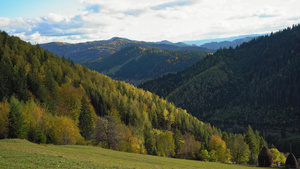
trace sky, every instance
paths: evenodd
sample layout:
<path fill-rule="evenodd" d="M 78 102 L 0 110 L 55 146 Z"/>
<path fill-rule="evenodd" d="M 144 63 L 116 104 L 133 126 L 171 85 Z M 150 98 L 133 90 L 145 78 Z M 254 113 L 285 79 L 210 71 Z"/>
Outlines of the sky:
<path fill-rule="evenodd" d="M 234 36 L 253 34 L 263 34 L 277 31 L 296 24 L 300 23 L 300 0 L 11 0 L 0 0 L 0 30 L 5 31 L 11 35 L 17 36 L 24 40 L 32 43 L 63 42 L 74 43 L 98 40 L 105 40 L 115 37 L 121 37 L 134 40 L 155 42 L 165 40 L 176 42 L 209 39 L 224 38 Z"/>

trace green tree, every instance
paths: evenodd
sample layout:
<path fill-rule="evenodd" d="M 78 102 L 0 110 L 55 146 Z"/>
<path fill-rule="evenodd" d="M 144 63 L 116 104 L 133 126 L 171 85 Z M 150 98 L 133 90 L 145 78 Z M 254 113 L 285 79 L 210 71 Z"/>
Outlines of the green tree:
<path fill-rule="evenodd" d="M 58 88 L 58 84 L 54 79 L 51 71 L 49 70 L 46 74 L 45 81 L 45 85 L 47 86 L 49 93 L 48 92 L 47 105 L 48 107 L 52 112 L 56 110 L 60 100 L 60 97 Z"/>
<path fill-rule="evenodd" d="M 41 81 L 39 78 L 37 73 L 36 72 L 32 72 L 27 75 L 27 82 L 28 88 L 32 93 L 33 94 L 38 98 L 41 103 L 44 103 L 46 101 L 47 97 L 47 91 L 45 86 Z"/>
<path fill-rule="evenodd" d="M 79 117 L 79 127 L 81 135 L 87 140 L 91 139 L 91 137 L 93 126 L 93 112 L 86 98 L 83 96 L 81 100 L 81 111 Z"/>
<path fill-rule="evenodd" d="M 9 57 L 5 55 L 4 57 L 3 55 L 0 61 L 0 101 L 2 101 L 4 97 L 5 98 L 9 98 L 9 97 L 11 94 L 12 82 L 13 72 L 14 72 L 12 63 L 11 62 Z"/>
<path fill-rule="evenodd" d="M 245 141 L 249 146 L 250 153 L 249 162 L 251 164 L 257 164 L 257 160 L 259 151 L 259 144 L 255 134 L 254 133 L 251 126 L 249 124 L 248 129 L 248 130 L 246 134 L 245 135 Z"/>
<path fill-rule="evenodd" d="M 250 154 L 249 146 L 247 144 L 244 140 L 243 136 L 240 134 L 236 134 L 238 135 L 234 135 L 228 140 L 228 144 L 227 145 L 231 152 L 231 154 L 232 160 L 236 162 L 237 164 L 245 162 L 248 162 Z"/>
<path fill-rule="evenodd" d="M 209 161 L 210 160 L 210 156 L 208 151 L 206 149 L 202 149 L 200 153 L 200 159 L 203 161 Z"/>
<path fill-rule="evenodd" d="M 147 151 L 147 154 L 156 155 L 157 155 L 156 148 L 153 140 L 153 136 L 151 132 L 150 127 L 147 125 L 145 125 L 144 132 L 144 141 L 145 147 Z"/>
<path fill-rule="evenodd" d="M 27 78 L 26 73 L 23 67 L 22 67 L 20 68 L 19 68 L 15 75 L 15 76 L 12 77 L 13 81 L 12 87 L 14 88 L 12 90 L 13 92 L 19 100 L 24 100 L 25 102 L 28 98 L 27 87 Z"/>
<path fill-rule="evenodd" d="M 12 96 L 10 100 L 10 104 L 9 123 L 9 137 L 12 138 L 20 138 L 22 139 L 27 138 L 27 130 L 24 118 L 22 113 L 21 110 L 23 106 L 23 103 L 21 102 L 13 96 Z"/>
<path fill-rule="evenodd" d="M 172 134 L 168 132 L 164 133 L 162 133 L 160 134 L 158 139 L 157 142 L 157 146 L 160 157 L 161 156 L 173 157 L 175 154 L 175 146 Z"/>
<path fill-rule="evenodd" d="M 175 155 L 179 155 L 178 154 L 180 151 L 184 143 L 183 137 L 181 131 L 177 129 L 175 129 L 173 137 L 175 146 Z"/>

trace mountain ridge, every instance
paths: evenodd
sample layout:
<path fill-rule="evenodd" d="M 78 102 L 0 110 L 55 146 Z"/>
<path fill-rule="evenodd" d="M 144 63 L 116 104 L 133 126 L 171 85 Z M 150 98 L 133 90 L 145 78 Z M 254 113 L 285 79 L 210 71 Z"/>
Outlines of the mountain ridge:
<path fill-rule="evenodd" d="M 69 58 L 76 63 L 81 63 L 96 60 L 100 58 L 104 58 L 126 47 L 133 46 L 140 46 L 144 48 L 157 48 L 163 50 L 173 50 L 202 51 L 210 53 L 216 51 L 213 49 L 209 49 L 202 47 L 193 46 L 185 45 L 167 44 L 163 43 L 159 44 L 153 42 L 135 41 L 124 38 L 115 37 L 109 40 L 94 41 L 82 43 L 70 44 L 69 43 L 53 42 L 44 44 L 40 44 L 41 47 L 47 50 L 56 54 L 61 57 Z"/>
<path fill-rule="evenodd" d="M 181 51 L 161 50 L 154 48 L 150 48 L 146 49 L 139 46 L 133 46 L 124 48 L 108 57 L 101 59 L 89 62 L 82 63 L 82 65 L 86 66 L 91 69 L 107 75 L 114 79 L 121 80 L 128 82 L 132 84 L 136 85 L 146 80 L 154 78 L 162 75 L 166 73 L 175 72 L 182 70 L 187 67 L 206 57 L 206 53 L 198 51 Z"/>

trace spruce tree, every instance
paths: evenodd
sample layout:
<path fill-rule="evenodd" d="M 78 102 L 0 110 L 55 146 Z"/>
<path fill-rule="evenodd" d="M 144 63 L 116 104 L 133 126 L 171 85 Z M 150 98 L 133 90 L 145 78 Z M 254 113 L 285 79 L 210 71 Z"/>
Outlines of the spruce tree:
<path fill-rule="evenodd" d="M 79 117 L 79 127 L 81 135 L 87 140 L 89 140 L 91 137 L 93 126 L 93 112 L 90 107 L 88 102 L 84 96 L 83 96 L 81 100 L 81 111 Z"/>
<path fill-rule="evenodd" d="M 13 95 L 10 100 L 10 105 L 9 122 L 9 137 L 12 138 L 19 138 L 23 139 L 27 137 L 27 129 L 25 123 L 24 118 L 21 111 L 22 103 L 23 102 L 19 102 Z"/>
<path fill-rule="evenodd" d="M 257 156 L 259 152 L 259 144 L 257 140 L 256 136 L 253 131 L 250 125 L 248 126 L 248 130 L 245 136 L 245 141 L 249 146 L 250 152 L 249 163 L 252 164 L 256 164 L 257 162 Z"/>

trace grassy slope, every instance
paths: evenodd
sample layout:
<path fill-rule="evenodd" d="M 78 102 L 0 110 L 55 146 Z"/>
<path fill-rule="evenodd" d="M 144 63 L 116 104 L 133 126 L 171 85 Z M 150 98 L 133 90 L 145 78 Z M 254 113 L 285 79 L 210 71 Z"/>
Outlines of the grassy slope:
<path fill-rule="evenodd" d="M 0 164 L 1 168 L 190 168 L 213 169 L 241 169 L 254 168 L 246 166 L 217 163 L 206 162 L 186 160 L 160 157 L 121 152 L 96 147 L 71 145 L 73 146 L 49 145 L 40 145 L 29 142 L 25 140 L 15 139 L 7 139 L 5 140 L 0 140 Z"/>

